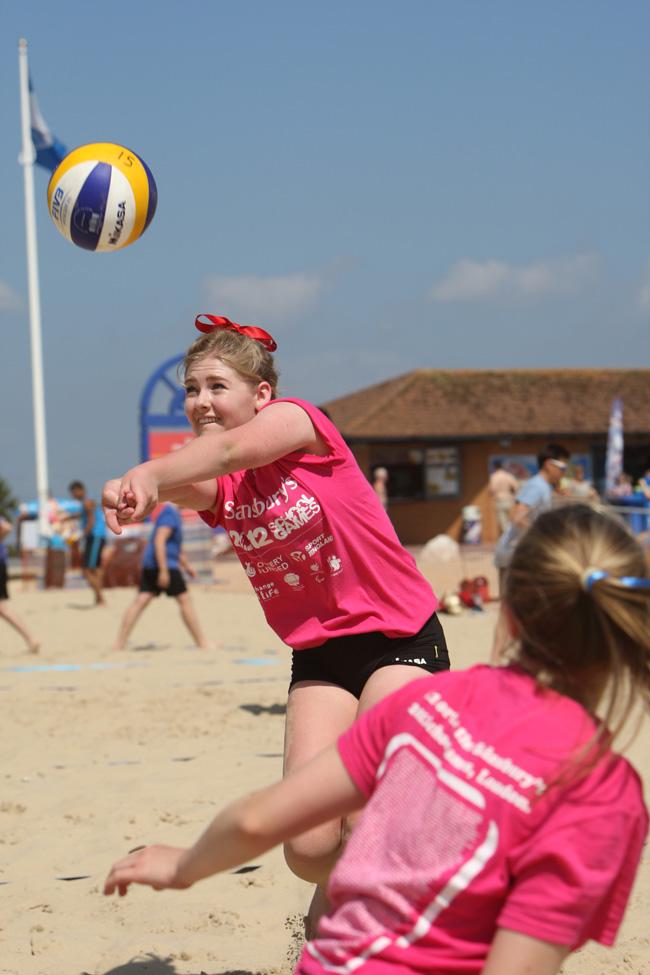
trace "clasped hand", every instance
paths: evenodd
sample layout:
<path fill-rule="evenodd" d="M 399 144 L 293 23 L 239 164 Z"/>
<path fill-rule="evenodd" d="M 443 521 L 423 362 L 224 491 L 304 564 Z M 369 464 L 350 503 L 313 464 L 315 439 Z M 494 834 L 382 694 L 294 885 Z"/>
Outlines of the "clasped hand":
<path fill-rule="evenodd" d="M 130 470 L 120 479 L 111 479 L 105 483 L 102 495 L 102 503 L 108 527 L 117 535 L 122 534 L 122 525 L 141 521 L 148 516 L 158 503 L 159 486 L 158 481 L 151 469 L 150 464 L 143 464 Z"/>

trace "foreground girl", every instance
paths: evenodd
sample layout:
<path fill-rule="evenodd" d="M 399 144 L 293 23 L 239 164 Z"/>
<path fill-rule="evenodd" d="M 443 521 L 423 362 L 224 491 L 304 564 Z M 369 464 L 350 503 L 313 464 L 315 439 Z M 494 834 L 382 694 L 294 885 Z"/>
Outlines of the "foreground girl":
<path fill-rule="evenodd" d="M 369 711 L 330 748 L 277 784 L 227 806 L 189 850 L 154 845 L 113 865 L 104 892 L 125 894 L 131 882 L 181 890 L 216 872 L 231 868 L 326 820 L 366 806 L 327 888 L 333 909 L 297 964 L 300 975 L 320 975 L 327 972 L 391 975 L 428 972 L 497 975 L 555 975 L 566 955 L 590 938 L 612 945 L 628 899 L 648 825 L 640 781 L 631 766 L 609 746 L 635 699 L 650 704 L 650 583 L 642 552 L 620 524 L 584 505 L 566 507 L 541 515 L 517 547 L 507 576 L 506 597 L 516 649 L 509 667 L 480 667 L 411 683 Z M 609 726 L 594 717 L 597 706 L 605 711 Z"/>
<path fill-rule="evenodd" d="M 399 541 L 377 497 L 336 428 L 316 407 L 302 400 L 276 399 L 277 376 L 272 354 L 276 344 L 266 331 L 212 316 L 198 316 L 196 326 L 204 333 L 190 348 L 184 360 L 186 414 L 198 439 L 173 453 L 140 466 L 104 487 L 104 503 L 109 526 L 119 534 L 121 524 L 143 519 L 161 499 L 198 510 L 209 525 L 223 524 L 260 600 L 270 627 L 294 650 L 286 724 L 285 771 L 290 772 L 334 742 L 363 711 L 402 685 L 450 666 L 444 636 L 436 614 L 437 598 Z M 324 883 L 341 849 L 342 826 L 339 818 L 294 839 L 287 845 L 286 858 L 294 872 L 311 882 Z M 316 897 L 312 918 L 320 914 L 321 900 Z"/>

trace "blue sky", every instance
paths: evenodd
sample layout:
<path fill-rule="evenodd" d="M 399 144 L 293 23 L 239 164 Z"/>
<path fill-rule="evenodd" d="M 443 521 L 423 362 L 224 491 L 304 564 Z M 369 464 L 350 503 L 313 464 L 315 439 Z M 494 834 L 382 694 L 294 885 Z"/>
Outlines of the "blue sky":
<path fill-rule="evenodd" d="M 95 492 L 107 477 L 120 474 L 138 459 L 137 412 L 140 391 L 153 368 L 191 342 L 193 315 L 206 310 L 266 326 L 278 339 L 283 392 L 322 401 L 418 367 L 650 366 L 650 132 L 646 120 L 650 79 L 650 6 L 644 1 L 554 0 L 544 3 L 466 0 L 211 2 L 81 4 L 10 3 L 1 13 L 0 120 L 3 133 L 0 172 L 4 194 L 3 232 L 0 238 L 0 329 L 2 334 L 0 472 L 23 498 L 35 492 L 22 179 L 16 160 L 20 142 L 17 40 L 27 36 L 32 76 L 42 112 L 52 129 L 69 147 L 93 141 L 121 142 L 145 157 L 159 184 L 159 210 L 144 238 L 120 254 L 94 255 L 75 248 L 58 235 L 46 212 L 46 171 L 36 171 L 50 480 L 55 493 L 80 476 Z"/>

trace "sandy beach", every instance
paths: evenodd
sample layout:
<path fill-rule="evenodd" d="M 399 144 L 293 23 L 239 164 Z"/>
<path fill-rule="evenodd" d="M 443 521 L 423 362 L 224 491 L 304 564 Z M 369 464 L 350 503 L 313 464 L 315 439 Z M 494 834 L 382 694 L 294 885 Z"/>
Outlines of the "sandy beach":
<path fill-rule="evenodd" d="M 223 874 L 182 893 L 134 889 L 125 900 L 103 898 L 100 888 L 111 861 L 132 847 L 152 842 L 189 843 L 225 801 L 280 777 L 284 713 L 290 653 L 269 630 L 240 566 L 226 560 L 220 568 L 221 584 L 192 588 L 201 621 L 218 648 L 213 654 L 191 648 L 173 601 L 161 599 L 149 608 L 136 629 L 127 652 L 110 651 L 120 617 L 134 593 L 118 588 L 107 592 L 108 607 L 93 609 L 89 590 L 23 591 L 19 582 L 11 587 L 12 605 L 44 640 L 40 656 L 25 655 L 19 638 L 4 624 L 0 633 L 0 685 L 2 777 L 0 800 L 0 973 L 12 975 L 290 975 L 303 913 L 311 889 L 289 873 L 278 850 L 258 860 L 248 872 Z M 650 860 L 648 848 L 617 946 L 611 952 L 592 944 L 565 964 L 569 975 L 648 975 L 650 971 Z M 496 610 L 491 604 L 485 612 L 444 619 L 454 666 L 460 669 L 487 658 Z M 648 786 L 650 782 L 650 724 L 646 721 L 629 754 Z"/>

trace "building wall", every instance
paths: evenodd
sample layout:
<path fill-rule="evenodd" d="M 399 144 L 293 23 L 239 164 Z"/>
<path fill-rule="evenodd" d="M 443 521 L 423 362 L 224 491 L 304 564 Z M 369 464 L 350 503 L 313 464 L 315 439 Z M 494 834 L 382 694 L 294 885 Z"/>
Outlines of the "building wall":
<path fill-rule="evenodd" d="M 481 511 L 483 530 L 482 536 L 484 542 L 494 542 L 498 536 L 494 510 L 488 491 L 488 462 L 491 455 L 508 453 L 517 454 L 536 454 L 554 438 L 548 437 L 513 441 L 506 449 L 498 439 L 460 444 L 461 484 L 460 496 L 456 498 L 406 501 L 395 501 L 389 505 L 389 514 L 399 537 L 404 544 L 422 544 L 436 535 L 445 533 L 459 541 L 462 521 L 462 508 L 467 505 L 477 505 Z M 371 473 L 371 455 L 375 454 L 376 445 L 354 444 L 352 449 L 362 470 L 370 477 Z M 583 439 L 563 438 L 562 443 L 573 453 L 590 453 L 594 441 Z"/>

